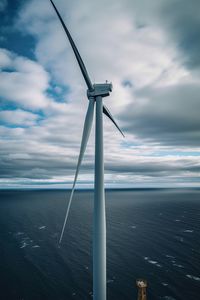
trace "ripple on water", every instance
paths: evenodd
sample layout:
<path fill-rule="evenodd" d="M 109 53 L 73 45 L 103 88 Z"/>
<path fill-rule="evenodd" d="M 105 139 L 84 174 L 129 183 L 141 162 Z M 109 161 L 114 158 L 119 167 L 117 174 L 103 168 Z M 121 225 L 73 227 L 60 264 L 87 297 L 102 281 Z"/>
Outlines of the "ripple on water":
<path fill-rule="evenodd" d="M 171 255 L 168 254 L 164 255 L 168 258 L 172 258 L 175 259 L 175 257 Z"/>
<path fill-rule="evenodd" d="M 168 283 L 162 282 L 161 284 L 164 286 L 168 286 Z"/>
<path fill-rule="evenodd" d="M 17 236 L 24 235 L 24 232 L 17 232 L 15 235 Z"/>
<path fill-rule="evenodd" d="M 179 236 L 174 236 L 176 237 L 174 238 L 180 242 L 184 242 L 184 241 L 183 237 Z"/>
<path fill-rule="evenodd" d="M 108 279 L 107 281 L 108 285 L 109 283 L 113 283 L 114 281 L 114 279 Z"/>
<path fill-rule="evenodd" d="M 132 225 L 131 228 L 134 229 L 136 228 L 136 225 Z"/>
<path fill-rule="evenodd" d="M 157 262 L 158 261 L 153 260 L 148 257 L 144 257 L 144 261 L 145 260 L 149 263 L 154 265 L 160 268 L 163 266 Z"/>
<path fill-rule="evenodd" d="M 180 268 L 184 268 L 184 266 L 180 264 L 174 263 L 173 262 L 173 266 Z"/>
<path fill-rule="evenodd" d="M 24 241 L 20 247 L 21 249 L 26 247 L 27 245 L 28 247 L 28 243 L 25 242 Z"/>
<path fill-rule="evenodd" d="M 169 300 L 176 300 L 176 299 L 170 296 L 163 296 L 162 299 Z"/>
<path fill-rule="evenodd" d="M 187 274 L 186 277 L 187 277 L 196 281 L 200 281 L 200 277 L 195 276 Z"/>
<path fill-rule="evenodd" d="M 46 228 L 47 227 L 43 225 L 43 226 L 38 227 L 39 230 L 42 230 Z"/>

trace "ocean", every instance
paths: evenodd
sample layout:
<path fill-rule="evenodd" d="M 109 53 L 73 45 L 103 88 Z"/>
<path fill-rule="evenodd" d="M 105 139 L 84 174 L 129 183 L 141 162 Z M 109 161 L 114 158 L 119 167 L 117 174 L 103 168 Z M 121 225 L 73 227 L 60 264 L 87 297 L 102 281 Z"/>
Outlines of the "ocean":
<path fill-rule="evenodd" d="M 200 299 L 200 189 L 132 189 L 128 190 L 106 190 L 107 247 L 107 300 L 137 300 L 137 294 L 136 279 L 143 278 L 148 281 L 147 300 L 156 300 L 160 299 L 171 300 L 195 300 Z M 72 205 L 62 244 L 59 249 L 58 240 L 62 226 L 70 191 L 60 190 L 0 190 L 0 300 L 51 300 L 92 299 L 92 225 L 93 191 L 76 191 Z"/>

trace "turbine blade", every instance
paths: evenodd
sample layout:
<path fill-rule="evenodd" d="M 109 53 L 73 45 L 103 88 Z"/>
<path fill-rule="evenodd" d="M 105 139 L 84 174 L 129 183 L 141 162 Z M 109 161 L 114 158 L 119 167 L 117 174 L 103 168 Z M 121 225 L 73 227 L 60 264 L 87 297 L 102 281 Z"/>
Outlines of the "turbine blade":
<path fill-rule="evenodd" d="M 93 90 L 93 86 L 90 79 L 85 66 L 80 55 L 76 46 L 65 24 L 53 1 L 51 0 L 50 0 L 62 25 L 67 36 L 72 47 L 74 53 L 78 62 L 80 68 L 83 76 L 87 85 L 87 86 L 89 90 Z"/>
<path fill-rule="evenodd" d="M 94 110 L 94 99 L 89 99 L 89 102 L 87 111 L 85 119 L 83 131 L 82 135 L 82 139 L 81 143 L 79 156 L 75 174 L 74 180 L 70 196 L 63 225 L 59 241 L 59 245 L 61 243 L 63 236 L 66 224 L 68 217 L 71 204 L 74 192 L 77 179 L 82 160 L 84 155 L 87 144 L 91 130 L 93 120 Z"/>
<path fill-rule="evenodd" d="M 104 104 L 103 109 L 103 113 L 111 120 L 122 135 L 124 137 L 125 137 L 123 133 L 117 124 L 110 112 L 106 106 Z"/>

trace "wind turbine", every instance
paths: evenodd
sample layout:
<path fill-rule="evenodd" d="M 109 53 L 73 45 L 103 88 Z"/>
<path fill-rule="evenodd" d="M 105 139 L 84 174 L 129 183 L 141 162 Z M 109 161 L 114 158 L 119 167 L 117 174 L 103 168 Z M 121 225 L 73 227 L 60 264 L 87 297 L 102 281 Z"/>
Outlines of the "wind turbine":
<path fill-rule="evenodd" d="M 87 90 L 87 96 L 89 101 L 83 129 L 82 138 L 77 166 L 71 193 L 67 208 L 67 209 L 63 226 L 59 241 L 61 243 L 71 204 L 79 171 L 86 147 L 91 130 L 93 119 L 95 103 L 96 105 L 96 119 L 95 142 L 95 186 L 94 201 L 93 224 L 93 296 L 95 300 L 106 300 L 106 227 L 105 204 L 104 175 L 104 162 L 103 139 L 103 113 L 111 120 L 123 136 L 124 136 L 122 132 L 109 111 L 103 103 L 101 98 L 108 96 L 112 90 L 112 84 L 107 82 L 102 84 L 92 84 L 85 66 L 74 42 L 53 1 L 50 0 L 62 25 L 70 43 L 77 60 L 88 89 Z"/>

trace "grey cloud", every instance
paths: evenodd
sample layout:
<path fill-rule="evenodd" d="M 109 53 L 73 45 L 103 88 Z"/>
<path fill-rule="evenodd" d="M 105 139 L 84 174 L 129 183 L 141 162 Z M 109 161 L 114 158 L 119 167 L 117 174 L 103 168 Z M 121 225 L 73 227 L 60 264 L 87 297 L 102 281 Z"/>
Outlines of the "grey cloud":
<path fill-rule="evenodd" d="M 72 175 L 75 167 L 75 163 L 68 158 L 61 157 L 61 156 L 57 157 L 49 154 L 43 155 L 39 153 L 36 153 L 28 159 L 14 159 L 9 157 L 5 155 L 1 155 L 0 170 L 1 170 L 0 175 L 1 178 L 11 178 L 16 177 L 14 178 L 44 179 L 48 179 L 53 178 L 56 176 Z M 11 153 L 11 148 L 10 151 Z"/>
<path fill-rule="evenodd" d="M 49 179 L 57 177 L 70 176 L 74 175 L 75 170 L 76 166 L 76 160 L 72 160 L 68 157 L 64 157 L 58 156 L 60 157 L 52 156 L 47 154 L 45 157 L 36 153 L 33 157 L 25 160 L 21 159 L 11 159 L 7 157 L 2 157 L 0 164 L 0 178 L 16 178 L 39 179 Z M 81 173 L 87 174 L 88 172 L 90 173 L 93 166 L 92 162 L 88 164 L 84 162 L 81 168 Z"/>
<path fill-rule="evenodd" d="M 0 12 L 5 10 L 5 9 L 7 5 L 7 0 L 1 0 L 0 5 Z"/>
<path fill-rule="evenodd" d="M 198 173 L 199 173 L 200 169 L 200 166 L 197 159 L 194 161 L 189 158 L 187 159 L 177 159 L 177 161 L 170 160 L 170 157 L 168 160 L 157 157 L 157 158 L 153 160 L 153 159 L 147 162 L 137 162 L 137 158 L 134 162 L 134 157 L 132 162 L 127 163 L 123 163 L 117 162 L 113 164 L 106 163 L 105 168 L 107 171 L 118 174 L 138 174 L 152 177 L 169 176 L 180 176 L 183 172 Z"/>
<path fill-rule="evenodd" d="M 174 42 L 182 54 L 182 58 L 183 62 L 187 67 L 191 69 L 195 69 L 200 67 L 200 38 L 199 40 L 200 32 L 200 13 L 199 15 L 200 8 L 200 4 L 199 0 L 193 0 L 189 1 L 185 0 L 175 0 L 171 1 L 166 1 L 161 10 L 162 24 L 167 30 L 171 38 L 173 38 Z"/>
<path fill-rule="evenodd" d="M 44 128 L 39 131 L 32 132 L 30 128 L 16 129 L 5 129 L 5 137 L 1 144 L 0 151 L 1 158 L 0 163 L 0 177 L 6 179 L 14 179 L 12 178 L 35 180 L 50 180 L 62 178 L 73 178 L 74 173 L 76 166 L 79 148 L 75 140 L 70 142 L 70 136 L 64 141 L 56 141 L 53 139 L 54 133 L 51 128 Z M 129 176 L 146 176 L 152 179 L 161 177 L 166 178 L 173 176 L 181 177 L 186 172 L 197 174 L 199 170 L 198 158 L 178 159 L 162 157 L 149 157 L 134 155 L 127 157 L 123 152 L 116 149 L 116 158 L 113 153 L 110 153 L 108 148 L 105 152 L 105 173 L 114 177 L 120 175 L 126 176 L 128 181 Z M 87 175 L 93 176 L 94 165 L 93 146 L 92 142 L 92 148 L 89 144 L 81 169 L 81 173 L 84 177 Z M 41 139 L 41 135 L 47 130 L 49 134 L 48 140 Z M 32 139 L 34 136 L 34 142 Z M 52 144 L 51 136 L 53 140 Z"/>
<path fill-rule="evenodd" d="M 168 43 L 175 46 L 179 52 L 176 58 L 179 62 L 183 64 L 190 69 L 196 69 L 200 67 L 200 38 L 199 40 L 200 32 L 200 0 L 161 0 L 163 1 L 156 0 L 152 1 L 144 0 L 137 0 L 133 1 L 129 0 L 126 0 L 126 4 L 134 16 L 134 20 L 136 24 L 142 24 L 142 26 L 138 26 L 137 25 L 138 29 L 143 28 L 143 26 L 152 26 L 157 28 L 159 27 L 168 37 Z"/>
<path fill-rule="evenodd" d="M 193 83 L 193 84 L 176 85 L 159 88 L 147 88 L 140 90 L 135 93 L 137 100 L 134 104 L 129 105 L 123 113 L 123 117 L 125 124 L 125 129 L 129 132 L 147 140 L 152 141 L 160 142 L 167 145 L 200 146 L 200 120 L 199 116 L 200 108 L 200 101 L 199 97 L 200 93 L 200 89 L 199 85 Z"/>
<path fill-rule="evenodd" d="M 23 155 L 19 156 L 6 155 L 6 153 L 1 154 L 0 169 L 0 178 L 8 179 L 17 178 L 24 178 L 32 180 L 35 179 L 45 180 L 71 176 L 73 176 L 75 171 L 77 160 L 77 156 L 63 155 L 52 154 L 48 153 L 44 154 L 35 151 L 28 157 L 23 158 Z M 198 174 L 200 170 L 200 165 L 197 158 L 180 159 L 175 160 L 172 156 L 167 158 L 163 157 L 158 157 L 138 158 L 133 156 L 131 160 L 128 161 L 123 158 L 122 160 L 109 161 L 107 153 L 107 160 L 105 164 L 105 173 L 116 176 L 121 175 L 126 175 L 128 179 L 131 176 L 146 176 L 152 179 L 161 177 L 164 178 L 170 178 L 171 176 L 186 177 L 193 175 Z M 94 161 L 91 155 L 87 155 L 81 168 L 81 174 L 93 174 L 94 166 Z M 12 148 L 8 151 L 12 152 Z"/>
<path fill-rule="evenodd" d="M 54 130 L 56 127 L 56 123 L 54 127 L 49 127 L 47 126 L 31 128 L 8 128 L 1 126 L 0 130 L 2 138 L 0 144 L 0 178 L 18 178 L 41 179 L 48 179 L 63 176 L 69 176 L 73 175 L 76 166 L 79 148 L 76 144 L 76 140 L 70 139 L 70 136 L 66 134 L 66 130 L 65 125 L 58 133 Z M 88 159 L 88 152 L 87 150 L 82 169 L 83 173 L 86 174 L 91 171 L 92 163 L 87 162 L 92 160 L 90 155 Z M 61 134 L 62 138 L 58 139 L 54 139 L 54 135 Z"/>

